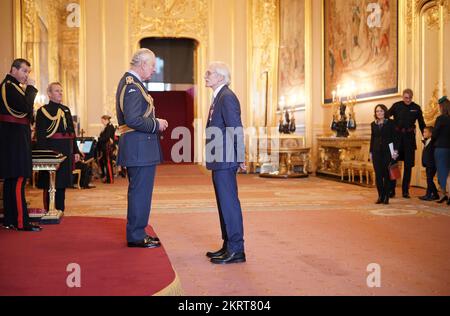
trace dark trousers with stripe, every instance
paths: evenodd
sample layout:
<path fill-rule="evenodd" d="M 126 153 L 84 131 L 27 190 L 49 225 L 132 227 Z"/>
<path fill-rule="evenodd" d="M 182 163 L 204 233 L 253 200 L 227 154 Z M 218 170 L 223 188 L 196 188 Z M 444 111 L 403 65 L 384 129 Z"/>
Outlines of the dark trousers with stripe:
<path fill-rule="evenodd" d="M 141 242 L 147 235 L 145 228 L 147 227 L 150 215 L 153 189 L 156 170 L 156 165 L 152 166 L 140 167 L 127 167 L 129 183 L 128 192 L 127 232 L 127 242 Z"/>
<path fill-rule="evenodd" d="M 55 206 L 56 210 L 59 210 L 63 212 L 65 211 L 65 195 L 66 189 L 64 188 L 60 188 L 62 189 L 56 189 L 55 196 Z M 50 199 L 49 195 L 49 190 L 48 188 L 43 190 L 43 199 L 44 209 L 48 211 L 49 209 L 49 203 Z"/>
<path fill-rule="evenodd" d="M 12 178 L 4 180 L 3 196 L 4 202 L 4 225 L 13 225 L 20 229 L 29 224 L 29 219 L 25 196 L 25 190 L 26 180 L 23 176 L 18 178 Z"/>
<path fill-rule="evenodd" d="M 100 164 L 101 173 L 101 177 L 104 178 L 106 177 L 106 183 L 114 183 L 114 178 L 112 162 L 111 155 L 108 150 L 104 151 L 102 157 L 99 162 Z"/>
<path fill-rule="evenodd" d="M 238 196 L 238 191 L 236 175 L 237 175 L 237 169 L 216 170 L 212 172 L 212 175 L 219 215 L 222 235 L 222 238 L 227 249 L 231 253 L 237 253 L 244 252 L 244 238 L 243 219 L 241 205 Z"/>

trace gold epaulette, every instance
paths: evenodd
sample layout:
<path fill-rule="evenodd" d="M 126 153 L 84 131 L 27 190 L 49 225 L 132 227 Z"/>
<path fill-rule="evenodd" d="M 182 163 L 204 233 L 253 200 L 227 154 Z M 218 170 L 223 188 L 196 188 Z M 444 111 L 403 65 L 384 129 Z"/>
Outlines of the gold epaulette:
<path fill-rule="evenodd" d="M 126 76 L 126 85 L 134 84 L 134 78 L 132 76 L 128 76 L 127 78 Z"/>

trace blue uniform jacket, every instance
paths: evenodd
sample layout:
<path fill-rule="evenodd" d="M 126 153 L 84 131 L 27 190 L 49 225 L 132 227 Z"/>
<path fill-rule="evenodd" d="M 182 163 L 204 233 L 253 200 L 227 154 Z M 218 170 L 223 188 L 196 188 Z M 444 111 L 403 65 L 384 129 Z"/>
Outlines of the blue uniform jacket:
<path fill-rule="evenodd" d="M 147 94 L 147 90 L 140 80 L 130 73 L 126 73 L 120 80 L 116 96 L 116 109 L 119 126 L 126 125 L 134 131 L 121 135 L 119 142 L 118 165 L 125 167 L 142 167 L 156 165 L 162 162 L 162 155 L 159 137 L 159 124 L 155 117 L 154 110 L 148 117 L 144 117 L 149 105 L 138 86 L 139 84 Z M 133 80 L 130 84 L 130 76 Z M 123 112 L 121 107 L 123 101 Z"/>

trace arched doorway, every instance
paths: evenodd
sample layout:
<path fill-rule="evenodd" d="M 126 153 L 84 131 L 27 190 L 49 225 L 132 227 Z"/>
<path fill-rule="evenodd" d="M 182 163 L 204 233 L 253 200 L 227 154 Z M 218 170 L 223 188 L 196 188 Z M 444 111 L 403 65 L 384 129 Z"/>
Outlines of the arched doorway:
<path fill-rule="evenodd" d="M 161 144 L 165 163 L 173 163 L 171 152 L 173 146 L 180 140 L 171 138 L 172 131 L 178 127 L 186 127 L 190 132 L 191 151 L 188 156 L 190 156 L 189 163 L 194 161 L 194 129 L 193 125 L 194 121 L 194 100 L 196 79 L 195 56 L 198 45 L 196 40 L 184 38 L 163 38 L 151 37 L 140 40 L 140 48 L 150 48 L 157 56 L 156 72 L 150 82 L 146 83 L 147 88 L 154 99 L 155 103 L 157 117 L 165 119 L 169 122 L 169 128 L 161 136 Z"/>

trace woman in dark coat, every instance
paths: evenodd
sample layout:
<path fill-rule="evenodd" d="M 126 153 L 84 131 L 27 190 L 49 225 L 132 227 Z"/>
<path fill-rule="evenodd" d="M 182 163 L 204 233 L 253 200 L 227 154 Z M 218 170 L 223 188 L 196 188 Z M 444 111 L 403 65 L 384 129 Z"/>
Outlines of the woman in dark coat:
<path fill-rule="evenodd" d="M 62 87 L 60 83 L 51 83 L 48 88 L 49 104 L 45 105 L 38 110 L 36 116 L 36 135 L 37 141 L 36 148 L 43 150 L 52 150 L 63 154 L 66 158 L 61 164 L 56 174 L 56 186 L 55 205 L 57 210 L 65 211 L 65 189 L 73 186 L 73 172 L 75 163 L 80 159 L 80 152 L 76 143 L 75 131 L 71 113 L 69 108 L 61 104 L 62 100 Z M 43 194 L 44 208 L 49 209 L 49 172 L 39 172 L 38 187 L 44 190 Z"/>
<path fill-rule="evenodd" d="M 99 137 L 97 145 L 98 159 L 99 164 L 101 172 L 102 181 L 106 183 L 114 183 L 114 177 L 112 161 L 113 161 L 114 146 L 115 130 L 114 126 L 110 123 L 111 117 L 107 115 L 103 115 L 101 119 L 104 128 L 101 133 Z"/>
<path fill-rule="evenodd" d="M 370 153 L 371 159 L 373 163 L 376 176 L 376 181 L 378 196 L 377 204 L 389 204 L 389 194 L 391 182 L 389 171 L 389 167 L 392 161 L 398 158 L 397 146 L 397 142 L 395 139 L 395 126 L 393 121 L 388 119 L 386 115 L 388 110 L 386 106 L 382 104 L 378 104 L 375 109 L 375 120 L 371 125 L 371 132 Z"/>
<path fill-rule="evenodd" d="M 445 202 L 450 206 L 450 201 L 448 193 L 449 188 L 448 185 L 448 178 L 450 170 L 450 102 L 447 97 L 444 97 L 439 100 L 441 115 L 437 118 L 432 138 L 435 149 L 435 161 L 437 169 L 438 179 L 439 184 L 445 196 L 437 203 L 441 204 Z"/>

